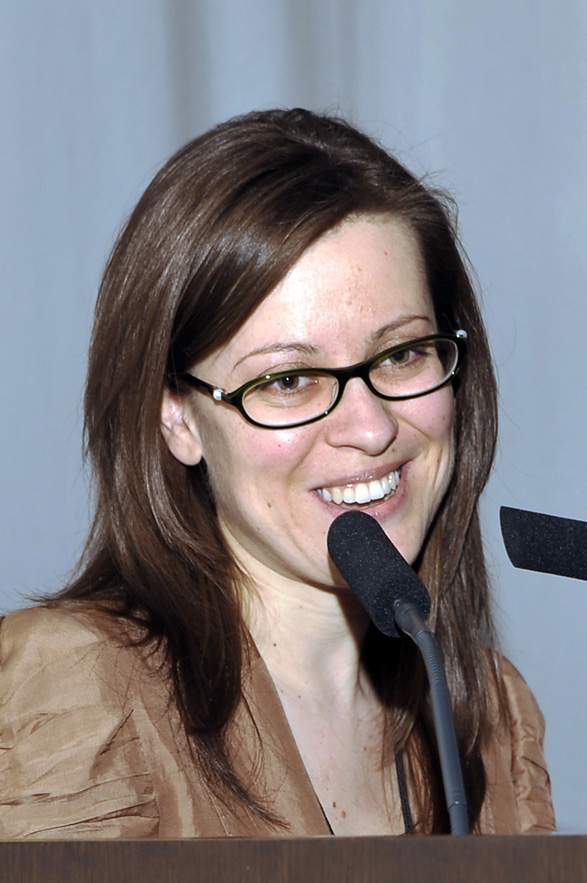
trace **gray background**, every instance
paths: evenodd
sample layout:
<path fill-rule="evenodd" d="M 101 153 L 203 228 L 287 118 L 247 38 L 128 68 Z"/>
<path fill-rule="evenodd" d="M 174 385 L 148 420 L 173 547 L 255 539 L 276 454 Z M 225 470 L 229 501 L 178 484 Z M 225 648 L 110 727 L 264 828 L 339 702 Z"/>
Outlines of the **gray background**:
<path fill-rule="evenodd" d="M 578 0 L 336 0 L 4 0 L 0 13 L 1 287 L 1 585 L 0 608 L 22 606 L 24 594 L 59 586 L 80 551 L 88 521 L 87 487 L 80 456 L 80 408 L 92 308 L 100 273 L 117 228 L 158 166 L 184 141 L 234 113 L 276 105 L 300 105 L 342 112 L 381 140 L 417 173 L 434 172 L 434 181 L 450 189 L 460 204 L 462 237 L 479 277 L 501 388 L 501 441 L 497 464 L 483 508 L 504 648 L 532 685 L 547 718 L 547 749 L 559 826 L 564 832 L 587 831 L 587 776 L 582 751 L 587 740 L 586 669 L 582 648 L 587 610 L 586 584 L 513 570 L 505 557 L 497 525 L 500 503 L 587 520 L 585 295 L 587 278 L 587 4 Z"/>

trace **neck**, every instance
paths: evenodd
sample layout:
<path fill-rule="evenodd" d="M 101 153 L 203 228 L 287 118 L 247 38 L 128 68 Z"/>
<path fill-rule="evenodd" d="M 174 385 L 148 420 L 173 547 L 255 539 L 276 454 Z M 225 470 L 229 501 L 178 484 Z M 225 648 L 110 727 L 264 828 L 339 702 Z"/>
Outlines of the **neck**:
<path fill-rule="evenodd" d="M 342 702 L 350 702 L 364 687 L 360 657 L 369 620 L 363 608 L 349 590 L 331 590 L 301 583 L 277 574 L 260 573 L 252 568 L 247 568 L 250 585 L 246 598 L 245 617 L 250 633 L 278 688 L 283 693 L 303 693 L 306 697 L 323 695 L 331 701 L 335 695 Z"/>

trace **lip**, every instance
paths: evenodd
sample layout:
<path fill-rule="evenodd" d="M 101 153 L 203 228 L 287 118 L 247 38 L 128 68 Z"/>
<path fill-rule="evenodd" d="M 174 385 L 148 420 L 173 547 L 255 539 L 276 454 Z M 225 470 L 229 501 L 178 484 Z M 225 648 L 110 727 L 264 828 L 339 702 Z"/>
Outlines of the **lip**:
<path fill-rule="evenodd" d="M 404 481 L 400 481 L 395 493 L 386 499 L 374 501 L 369 504 L 354 504 L 326 502 L 317 495 L 316 496 L 320 503 L 327 511 L 333 520 L 346 511 L 358 511 L 365 512 L 379 521 L 384 522 L 394 517 L 402 505 L 406 492 L 406 486 Z"/>
<path fill-rule="evenodd" d="M 315 495 L 320 504 L 335 518 L 343 512 L 352 510 L 365 512 L 378 520 L 383 521 L 393 516 L 400 507 L 407 491 L 407 481 L 409 470 L 409 460 L 390 472 L 401 470 L 401 478 L 394 493 L 385 499 L 372 501 L 364 504 L 350 503 L 336 503 L 326 501 L 316 490 Z M 386 467 L 382 470 L 377 470 L 376 472 L 362 473 L 358 481 L 377 480 L 389 474 Z M 348 474 L 346 480 L 346 485 L 342 482 L 337 485 L 325 485 L 321 487 L 341 486 L 341 487 L 356 483 L 356 481 L 350 482 Z"/>

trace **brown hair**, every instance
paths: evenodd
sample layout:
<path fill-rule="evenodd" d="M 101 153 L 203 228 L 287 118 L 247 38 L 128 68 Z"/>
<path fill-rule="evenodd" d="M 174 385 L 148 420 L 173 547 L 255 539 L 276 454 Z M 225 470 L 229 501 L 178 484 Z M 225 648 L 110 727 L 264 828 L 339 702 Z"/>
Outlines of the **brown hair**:
<path fill-rule="evenodd" d="M 96 510 L 79 577 L 59 597 L 67 599 L 93 599 L 144 625 L 146 638 L 165 646 L 178 707 L 199 763 L 215 793 L 243 801 L 254 811 L 271 819 L 270 808 L 234 774 L 228 750 L 228 728 L 241 698 L 241 678 L 248 644 L 237 595 L 241 577 L 219 529 L 203 466 L 186 468 L 169 453 L 159 430 L 161 399 L 167 380 L 226 342 L 311 244 L 351 214 L 380 213 L 402 219 L 418 238 L 439 326 L 445 330 L 465 329 L 470 339 L 457 394 L 455 474 L 420 556 L 418 568 L 434 599 L 433 619 L 447 667 L 473 822 L 478 816 L 485 789 L 481 749 L 489 724 L 487 665 L 481 642 L 492 637 L 489 597 L 477 511 L 478 498 L 490 472 L 496 433 L 496 395 L 489 351 L 480 314 L 456 234 L 449 202 L 419 181 L 369 138 L 341 120 L 297 109 L 259 112 L 232 119 L 184 146 L 157 174 L 123 228 L 107 265 L 97 303 L 85 401 L 87 450 L 94 470 Z M 365 659 L 389 709 L 388 740 L 392 753 L 412 743 L 419 766 L 434 774 L 437 764 L 425 678 L 410 641 L 389 642 L 371 633 L 365 647 Z M 447 823 L 438 789 L 418 788 L 419 829 L 432 832 L 446 830 Z"/>

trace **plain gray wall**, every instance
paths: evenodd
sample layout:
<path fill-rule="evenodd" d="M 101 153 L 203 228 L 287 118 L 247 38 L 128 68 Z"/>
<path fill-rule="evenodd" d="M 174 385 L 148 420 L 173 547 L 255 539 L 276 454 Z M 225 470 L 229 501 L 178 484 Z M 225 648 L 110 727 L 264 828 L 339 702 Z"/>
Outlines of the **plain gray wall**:
<path fill-rule="evenodd" d="M 452 191 L 460 205 L 462 239 L 479 276 L 501 387 L 501 443 L 497 464 L 483 507 L 504 648 L 533 687 L 547 718 L 547 752 L 559 825 L 562 831 L 587 831 L 587 777 L 580 750 L 587 740 L 586 669 L 583 659 L 587 590 L 584 583 L 512 570 L 503 551 L 496 519 L 500 503 L 587 519 L 586 415 L 587 149 L 587 5 L 573 0 L 493 0 L 492 4 L 465 0 L 247 0 L 99 0 L 5 0 L 0 11 L 2 345 L 0 355 L 2 400 L 1 479 L 2 607 L 7 610 L 23 604 L 23 595 L 59 586 L 81 548 L 88 522 L 87 485 L 81 466 L 80 409 L 91 314 L 100 273 L 117 228 L 160 163 L 187 139 L 234 113 L 278 104 L 341 111 L 388 145 L 417 173 L 434 171 L 434 180 Z"/>

